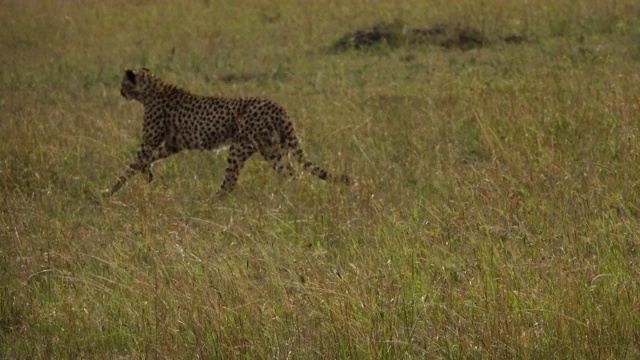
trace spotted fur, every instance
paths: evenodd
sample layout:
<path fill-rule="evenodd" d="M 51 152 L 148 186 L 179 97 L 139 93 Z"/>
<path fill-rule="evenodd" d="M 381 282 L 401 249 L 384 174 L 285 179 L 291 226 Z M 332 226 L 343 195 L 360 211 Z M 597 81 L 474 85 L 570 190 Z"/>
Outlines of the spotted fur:
<path fill-rule="evenodd" d="M 258 151 L 269 162 L 274 170 L 287 178 L 295 174 L 289 160 L 289 153 L 310 173 L 322 179 L 350 184 L 354 181 L 346 175 L 333 175 L 307 160 L 299 144 L 286 110 L 281 106 L 267 99 L 253 98 L 226 98 L 195 95 L 187 91 L 166 83 L 154 75 L 146 68 L 135 70 L 126 70 L 121 85 L 121 95 L 128 100 L 135 100 L 143 104 L 144 110 L 142 141 L 135 159 L 125 170 L 111 189 L 106 191 L 107 196 L 118 192 L 132 176 L 139 172 L 147 175 L 149 183 L 153 180 L 151 167 L 154 162 L 187 149 L 212 150 L 229 145 L 228 161 L 224 180 L 218 193 L 223 195 L 232 191 L 237 181 L 240 171 L 248 158 Z"/>

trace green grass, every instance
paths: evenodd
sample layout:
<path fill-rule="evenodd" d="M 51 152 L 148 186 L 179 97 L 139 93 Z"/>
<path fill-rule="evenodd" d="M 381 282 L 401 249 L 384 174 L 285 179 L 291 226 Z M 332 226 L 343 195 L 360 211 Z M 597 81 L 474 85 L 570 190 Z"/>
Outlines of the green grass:
<path fill-rule="evenodd" d="M 141 1 L 6 1 L 0 7 L 0 75 L 0 358 L 403 358 L 591 358 L 634 359 L 640 357 L 640 95 L 640 6 L 635 0 L 605 1 L 443 1 L 203 1 L 199 2 Z M 126 67 L 147 66 L 164 79 L 201 94 L 269 97 L 288 107 L 307 156 L 328 169 L 353 175 L 360 183 L 352 188 L 322 182 L 305 174 L 290 183 L 278 177 L 260 157 L 251 158 L 233 195 L 221 201 L 214 196 L 223 178 L 225 153 L 185 152 L 157 164 L 154 184 L 136 176 L 115 198 L 103 199 L 95 196 L 111 185 L 133 156 L 140 137 L 142 106 L 121 99 L 118 85 Z M 331 51 L 332 45 L 346 34 L 384 22 L 412 28 L 442 23 L 473 27 L 489 40 L 516 34 L 527 40 L 518 46 L 496 42 L 465 51 L 424 44 L 381 44 L 362 50 Z"/>

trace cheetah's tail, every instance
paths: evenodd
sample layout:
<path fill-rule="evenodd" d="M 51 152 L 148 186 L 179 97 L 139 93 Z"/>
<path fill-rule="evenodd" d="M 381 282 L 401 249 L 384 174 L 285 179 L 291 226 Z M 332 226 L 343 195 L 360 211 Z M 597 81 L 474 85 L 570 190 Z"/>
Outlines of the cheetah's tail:
<path fill-rule="evenodd" d="M 323 169 L 307 159 L 296 138 L 295 137 L 287 140 L 287 147 L 292 150 L 292 153 L 295 159 L 303 166 L 304 170 L 309 172 L 313 175 L 321 179 L 334 182 L 339 182 L 351 185 L 355 184 L 355 180 L 351 177 L 347 175 L 337 174 L 332 174 Z"/>

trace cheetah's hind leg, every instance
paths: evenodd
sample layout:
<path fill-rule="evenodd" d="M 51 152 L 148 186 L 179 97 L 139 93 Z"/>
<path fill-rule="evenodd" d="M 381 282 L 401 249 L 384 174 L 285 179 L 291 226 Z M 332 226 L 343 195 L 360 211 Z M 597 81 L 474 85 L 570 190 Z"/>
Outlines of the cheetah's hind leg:
<path fill-rule="evenodd" d="M 278 144 L 270 144 L 267 146 L 263 146 L 259 148 L 259 151 L 262 156 L 271 166 L 274 171 L 282 176 L 286 179 L 291 179 L 294 174 L 294 170 L 290 162 L 289 155 L 285 148 L 284 148 Z"/>
<path fill-rule="evenodd" d="M 240 173 L 247 159 L 256 152 L 256 148 L 253 144 L 249 143 L 242 144 L 234 142 L 230 147 L 227 162 L 227 166 L 224 180 L 216 195 L 217 198 L 223 198 L 233 190 L 237 182 Z"/>

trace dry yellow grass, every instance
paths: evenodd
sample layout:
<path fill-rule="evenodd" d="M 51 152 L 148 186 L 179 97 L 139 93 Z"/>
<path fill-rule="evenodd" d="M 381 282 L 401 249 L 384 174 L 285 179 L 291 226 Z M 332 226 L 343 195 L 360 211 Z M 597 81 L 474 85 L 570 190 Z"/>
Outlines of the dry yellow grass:
<path fill-rule="evenodd" d="M 461 1 L 452 6 L 449 1 L 208 1 L 181 3 L 168 1 L 5 1 L 0 14 L 0 132 L 0 358 L 152 357 L 185 358 L 638 358 L 640 354 L 638 143 L 640 5 L 635 1 Z M 224 153 L 185 152 L 155 166 L 156 181 L 150 185 L 138 176 L 111 200 L 95 196 L 110 185 L 133 154 L 139 140 L 142 108 L 119 97 L 119 83 L 124 67 L 147 66 L 165 79 L 201 94 L 269 97 L 288 107 L 306 153 L 329 169 L 354 174 L 360 185 L 348 188 L 301 175 L 294 183 L 282 180 L 257 156 L 249 162 L 232 197 L 214 200 L 226 163 Z M 469 51 L 403 43 L 333 53 L 330 46 L 348 32 L 399 20 L 403 30 L 440 23 L 464 25 L 479 31 L 490 41 L 515 33 L 527 39 L 517 46 L 496 42 Z"/>

